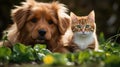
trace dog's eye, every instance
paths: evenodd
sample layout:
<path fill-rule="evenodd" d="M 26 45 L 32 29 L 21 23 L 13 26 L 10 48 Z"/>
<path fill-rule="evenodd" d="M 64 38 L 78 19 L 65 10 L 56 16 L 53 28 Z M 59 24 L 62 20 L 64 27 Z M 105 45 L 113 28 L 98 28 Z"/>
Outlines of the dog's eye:
<path fill-rule="evenodd" d="M 33 18 L 32 17 L 31 22 L 36 23 L 37 22 L 37 18 Z"/>
<path fill-rule="evenodd" d="M 49 24 L 53 24 L 53 21 L 51 20 L 48 21 Z"/>

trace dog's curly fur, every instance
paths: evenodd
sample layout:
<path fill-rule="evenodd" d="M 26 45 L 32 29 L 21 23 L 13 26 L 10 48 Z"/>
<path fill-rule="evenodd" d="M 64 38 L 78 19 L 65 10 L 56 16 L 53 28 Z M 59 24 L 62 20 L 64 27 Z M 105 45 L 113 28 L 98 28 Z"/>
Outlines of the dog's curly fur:
<path fill-rule="evenodd" d="M 65 8 L 64 4 L 58 3 L 60 2 L 45 3 L 37 2 L 33 0 L 27 0 L 27 1 L 22 3 L 22 6 L 16 6 L 16 8 L 12 10 L 12 18 L 14 22 L 14 23 L 11 27 L 6 30 L 8 33 L 8 40 L 10 41 L 6 42 L 5 41 L 5 46 L 12 46 L 14 44 L 19 42 L 24 44 L 27 45 L 31 45 L 39 43 L 43 43 L 47 45 L 47 48 L 53 52 L 63 52 L 67 51 L 67 50 L 63 48 L 64 44 L 64 42 L 62 41 L 66 40 L 64 36 L 65 33 L 68 28 L 69 28 L 70 24 L 70 17 L 66 14 L 67 10 L 67 8 Z"/>

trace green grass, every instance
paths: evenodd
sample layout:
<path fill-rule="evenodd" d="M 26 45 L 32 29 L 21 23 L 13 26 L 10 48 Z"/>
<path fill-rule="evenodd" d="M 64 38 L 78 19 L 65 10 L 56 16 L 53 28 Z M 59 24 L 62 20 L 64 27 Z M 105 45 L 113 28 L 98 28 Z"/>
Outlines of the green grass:
<path fill-rule="evenodd" d="M 30 63 L 34 62 L 43 66 L 46 65 L 50 65 L 57 66 L 55 65 L 60 66 L 58 65 L 67 66 L 73 66 L 90 67 L 118 67 L 120 64 L 120 44 L 119 44 L 114 41 L 112 43 L 112 37 L 110 38 L 106 40 L 103 33 L 101 33 L 99 37 L 100 49 L 100 50 L 96 52 L 91 50 L 79 51 L 81 52 L 73 53 L 62 54 L 60 53 L 54 53 L 50 52 L 47 48 L 46 50 L 46 46 L 41 44 L 37 44 L 33 47 L 29 46 L 25 46 L 24 44 L 19 43 L 14 45 L 11 49 L 7 47 L 0 47 L 0 62 L 2 65 L 7 64 L 13 64 L 13 65 L 17 63 L 17 64 L 26 63 Z M 120 34 L 114 36 L 113 37 L 117 37 L 120 36 Z M 45 59 L 50 59 L 46 61 Z M 6 38 L 5 36 L 4 40 Z"/>

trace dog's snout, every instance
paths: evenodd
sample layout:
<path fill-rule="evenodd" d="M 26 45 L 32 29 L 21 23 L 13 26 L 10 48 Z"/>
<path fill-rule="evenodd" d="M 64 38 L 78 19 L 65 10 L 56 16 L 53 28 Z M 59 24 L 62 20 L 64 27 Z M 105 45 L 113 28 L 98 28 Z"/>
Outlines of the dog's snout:
<path fill-rule="evenodd" d="M 44 30 L 40 30 L 38 31 L 39 35 L 44 36 L 46 33 L 46 31 Z"/>

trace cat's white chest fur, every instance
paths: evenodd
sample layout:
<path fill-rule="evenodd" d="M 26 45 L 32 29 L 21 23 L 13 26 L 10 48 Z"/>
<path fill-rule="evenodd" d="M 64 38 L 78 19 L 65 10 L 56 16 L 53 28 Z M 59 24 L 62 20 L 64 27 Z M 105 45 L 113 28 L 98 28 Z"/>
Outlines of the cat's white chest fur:
<path fill-rule="evenodd" d="M 74 43 L 78 45 L 81 50 L 83 50 L 87 48 L 88 46 L 89 45 L 93 43 L 94 39 L 94 34 L 92 33 L 86 35 L 82 35 L 78 32 L 74 33 L 74 40 L 73 38 Z"/>

